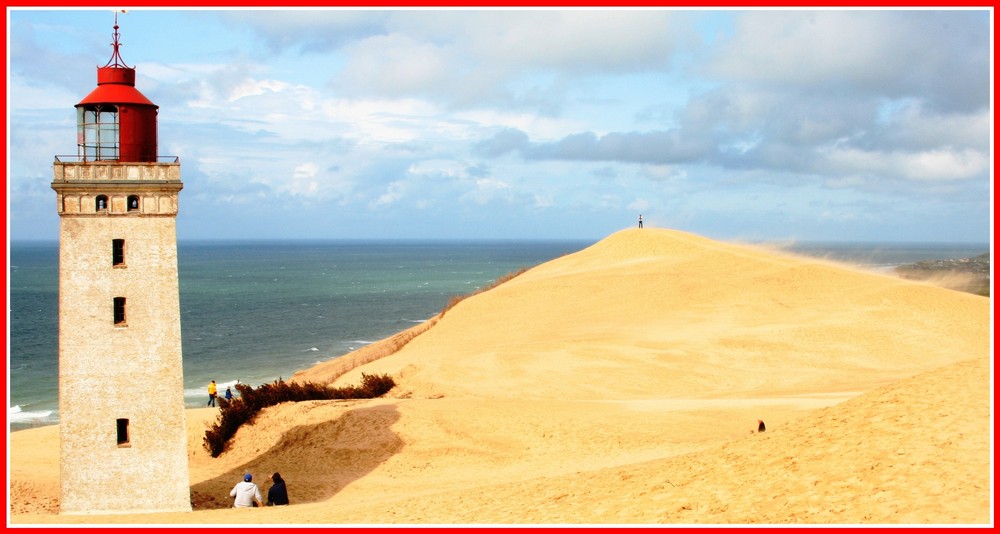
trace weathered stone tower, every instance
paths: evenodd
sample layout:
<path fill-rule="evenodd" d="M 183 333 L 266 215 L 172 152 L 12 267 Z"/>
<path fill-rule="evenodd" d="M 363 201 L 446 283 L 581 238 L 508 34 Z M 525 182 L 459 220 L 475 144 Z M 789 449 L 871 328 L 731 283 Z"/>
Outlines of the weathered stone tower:
<path fill-rule="evenodd" d="M 161 163 L 157 155 L 157 107 L 135 88 L 135 68 L 126 67 L 119 54 L 119 27 L 115 18 L 112 59 L 97 70 L 98 86 L 77 105 L 77 156 L 55 156 L 53 185 L 60 219 L 59 273 L 59 411 L 60 426 L 61 514 L 191 511 L 184 399 L 176 237 L 180 168 L 176 157 Z"/>

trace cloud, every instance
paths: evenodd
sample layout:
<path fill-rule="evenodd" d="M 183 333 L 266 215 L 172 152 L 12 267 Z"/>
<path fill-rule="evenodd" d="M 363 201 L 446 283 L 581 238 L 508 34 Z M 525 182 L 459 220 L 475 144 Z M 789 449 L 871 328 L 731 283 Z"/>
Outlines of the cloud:
<path fill-rule="evenodd" d="M 676 15 L 668 11 L 588 10 L 530 11 L 481 12 L 459 22 L 468 29 L 458 34 L 465 38 L 457 45 L 466 45 L 480 62 L 503 66 L 513 72 L 529 69 L 551 69 L 574 74 L 586 74 L 661 69 L 670 63 L 674 49 L 673 44 L 677 30 L 672 23 Z"/>
<path fill-rule="evenodd" d="M 491 180 L 488 169 L 480 165 L 472 165 L 460 161 L 444 159 L 425 159 L 427 160 L 412 161 L 402 174 L 401 178 L 387 183 L 377 197 L 368 204 L 371 209 L 381 209 L 389 206 L 422 209 L 438 204 L 455 205 L 454 199 L 458 198 L 460 202 L 472 198 L 484 198 L 476 192 L 470 196 L 470 191 L 478 191 L 481 187 L 480 180 Z"/>
<path fill-rule="evenodd" d="M 992 120 L 990 101 L 991 14 L 989 10 L 876 10 L 432 9 L 423 10 L 271 9 L 137 11 L 129 16 L 128 57 L 138 63 L 139 89 L 159 105 L 160 152 L 182 157 L 185 205 L 207 210 L 204 221 L 228 217 L 266 227 L 266 217 L 281 213 L 283 221 L 320 218 L 324 225 L 272 230 L 337 235 L 351 228 L 390 235 L 405 222 L 412 235 L 473 234 L 489 222 L 490 232 L 534 231 L 541 226 L 564 235 L 599 235 L 632 222 L 639 207 L 650 224 L 683 224 L 693 231 L 755 228 L 760 234 L 807 227 L 824 236 L 861 231 L 893 216 L 896 228 L 908 228 L 907 215 L 935 212 L 956 228 L 974 228 L 989 210 Z M 13 10 L 10 15 L 10 187 L 25 204 L 48 205 L 52 194 L 46 169 L 53 153 L 74 153 L 74 104 L 94 86 L 94 65 L 108 57 L 107 31 L 93 31 L 97 11 Z M 17 211 L 17 232 L 43 227 L 57 217 L 46 209 L 46 224 L 30 224 L 31 212 Z M 884 207 L 895 202 L 907 204 L 890 214 Z"/>
<path fill-rule="evenodd" d="M 609 133 L 601 137 L 591 132 L 573 134 L 554 142 L 533 143 L 520 130 L 506 129 L 475 145 L 477 152 L 483 156 L 495 157 L 514 151 L 518 152 L 526 159 L 539 160 L 613 161 L 631 163 L 663 164 L 695 162 L 708 155 L 710 147 L 696 139 L 685 139 L 678 130 L 669 131 Z"/>
<path fill-rule="evenodd" d="M 370 204 L 372 208 L 380 208 L 389 206 L 394 204 L 403 198 L 407 193 L 409 189 L 409 182 L 399 180 L 388 183 L 386 191 Z"/>
<path fill-rule="evenodd" d="M 715 48 L 697 49 L 705 61 L 692 63 L 692 72 L 712 80 L 666 116 L 643 114 L 643 118 L 672 123 L 670 128 L 614 131 L 577 130 L 552 139 L 535 138 L 519 128 L 498 129 L 474 145 L 475 154 L 486 158 L 519 157 L 526 161 L 575 161 L 677 168 L 690 164 L 742 173 L 729 175 L 731 181 L 768 179 L 790 184 L 810 181 L 863 190 L 901 183 L 918 188 L 934 183 L 987 179 L 989 171 L 990 135 L 988 64 L 989 33 L 987 12 L 876 12 L 848 11 L 743 12 L 735 16 L 730 30 L 721 32 Z M 967 32 L 955 32 L 955 28 L 972 28 Z M 675 176 L 690 175 L 681 169 Z"/>
<path fill-rule="evenodd" d="M 82 80 L 96 82 L 95 59 L 106 60 L 110 55 L 106 34 L 96 34 L 92 32 L 83 32 L 80 28 L 67 24 L 52 22 L 37 24 L 10 24 L 8 28 L 9 57 L 8 72 L 19 76 L 36 86 L 53 86 L 72 92 L 80 90 Z M 63 39 L 71 39 L 77 44 L 69 51 L 55 49 L 47 44 L 55 35 Z M 77 97 L 82 98 L 86 94 L 82 94 Z"/>
<path fill-rule="evenodd" d="M 229 24 L 246 25 L 260 37 L 272 51 L 279 53 L 294 49 L 314 54 L 334 50 L 358 39 L 384 32 L 386 23 L 392 16 L 392 11 L 341 9 L 296 9 L 292 10 L 244 10 L 224 11 L 220 14 Z"/>
<path fill-rule="evenodd" d="M 939 11 L 798 10 L 794 11 L 757 11 L 744 13 L 737 20 L 734 31 L 705 64 L 704 71 L 721 80 L 789 91 L 806 90 L 824 93 L 852 93 L 860 97 L 919 98 L 935 109 L 944 112 L 977 110 L 989 105 L 990 82 L 988 70 L 990 43 L 989 13 L 985 11 Z"/>
<path fill-rule="evenodd" d="M 478 204 L 486 204 L 498 200 L 506 201 L 512 199 L 513 188 L 510 184 L 502 180 L 490 177 L 481 177 L 474 179 L 475 187 L 464 196 L 470 198 Z"/>
<path fill-rule="evenodd" d="M 923 150 L 946 146 L 970 148 L 986 152 L 990 149 L 989 133 L 992 129 L 992 111 L 988 108 L 966 113 L 962 112 L 938 113 L 930 112 L 917 102 L 911 100 L 907 100 L 894 106 L 885 106 L 893 110 L 884 112 L 878 123 L 881 146 L 890 149 L 901 149 L 906 147 Z"/>
<path fill-rule="evenodd" d="M 670 63 L 674 49 L 675 32 L 671 22 L 675 16 L 667 11 L 511 10 L 472 10 L 468 11 L 394 12 L 379 31 L 358 39 L 342 50 L 346 56 L 345 66 L 332 75 L 333 87 L 348 94 L 375 94 L 386 97 L 417 97 L 434 99 L 447 108 L 472 109 L 501 105 L 517 109 L 529 108 L 547 114 L 558 113 L 568 80 L 610 73 L 661 70 Z"/>
<path fill-rule="evenodd" d="M 498 157 L 511 152 L 519 151 L 528 147 L 530 139 L 526 133 L 515 128 L 506 128 L 498 132 L 491 137 L 476 143 L 474 147 L 475 152 L 486 157 Z"/>
<path fill-rule="evenodd" d="M 453 82 L 450 58 L 447 51 L 432 43 L 418 42 L 407 36 L 398 34 L 369 37 L 351 46 L 349 50 L 350 58 L 344 68 L 338 73 L 335 88 L 343 90 L 352 95 L 374 93 L 384 97 L 429 96 L 437 92 L 449 82 Z"/>
<path fill-rule="evenodd" d="M 822 160 L 836 170 L 835 174 L 850 176 L 860 174 L 891 177 L 904 180 L 921 181 L 944 181 L 965 180 L 981 176 L 989 170 L 989 159 L 986 154 L 972 150 L 953 150 L 941 149 L 913 152 L 872 152 L 848 148 L 831 150 Z"/>

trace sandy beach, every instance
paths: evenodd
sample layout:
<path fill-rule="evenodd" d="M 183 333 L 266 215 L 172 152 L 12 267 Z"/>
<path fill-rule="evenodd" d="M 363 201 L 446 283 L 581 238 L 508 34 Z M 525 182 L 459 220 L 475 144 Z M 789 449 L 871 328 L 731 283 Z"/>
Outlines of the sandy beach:
<path fill-rule="evenodd" d="M 679 231 L 647 228 L 622 230 L 584 250 L 540 265 L 493 289 L 464 300 L 427 324 L 398 353 L 376 358 L 392 338 L 296 374 L 292 380 L 358 384 L 362 374 L 390 374 L 398 384 L 384 399 L 290 403 L 266 409 L 251 426 L 241 428 L 225 453 L 213 459 L 202 445 L 203 433 L 219 412 L 212 408 L 187 410 L 193 513 L 59 516 L 59 428 L 52 426 L 9 433 L 10 525 L 67 524 L 203 525 L 207 524 L 466 525 L 810 525 L 993 525 L 991 299 L 932 285 L 752 246 L 720 242 Z M 287 482 L 292 506 L 234 510 L 228 492 L 248 470 L 266 493 L 268 475 L 277 470 Z M 758 418 L 766 422 L 766 432 L 756 432 Z"/>

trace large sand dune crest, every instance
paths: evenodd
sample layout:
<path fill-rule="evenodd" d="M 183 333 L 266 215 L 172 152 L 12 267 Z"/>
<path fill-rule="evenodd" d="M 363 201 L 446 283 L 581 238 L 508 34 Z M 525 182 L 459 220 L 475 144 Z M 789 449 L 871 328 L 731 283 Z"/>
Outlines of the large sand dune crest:
<path fill-rule="evenodd" d="M 784 394 L 866 389 L 976 354 L 989 352 L 989 300 L 983 298 L 810 259 L 776 255 L 760 249 L 716 242 L 692 235 L 665 230 L 638 229 L 619 232 L 585 250 L 543 264 L 486 293 L 463 301 L 397 354 L 346 373 L 341 383 L 357 383 L 362 372 L 388 372 L 402 377 L 400 390 L 416 396 L 623 399 L 718 396 L 770 393 Z"/>
<path fill-rule="evenodd" d="M 58 437 L 54 427 L 11 433 L 11 504 L 14 523 L 502 524 L 988 524 L 992 522 L 991 304 L 989 299 L 821 261 L 661 229 L 623 230 L 584 250 L 540 265 L 493 289 L 462 301 L 396 352 L 341 374 L 334 384 L 357 384 L 362 374 L 392 374 L 399 385 L 385 399 L 286 404 L 267 409 L 253 425 L 241 428 L 227 452 L 213 459 L 200 447 L 205 427 L 217 413 L 211 409 L 189 410 L 191 482 L 196 513 L 91 517 L 53 515 L 58 495 Z M 260 510 L 227 510 L 229 490 L 247 469 L 263 481 L 274 470 L 287 479 L 293 506 Z M 297 380 L 319 380 L 342 373 L 332 361 L 296 374 Z M 757 417 L 767 421 L 767 432 L 755 433 Z"/>

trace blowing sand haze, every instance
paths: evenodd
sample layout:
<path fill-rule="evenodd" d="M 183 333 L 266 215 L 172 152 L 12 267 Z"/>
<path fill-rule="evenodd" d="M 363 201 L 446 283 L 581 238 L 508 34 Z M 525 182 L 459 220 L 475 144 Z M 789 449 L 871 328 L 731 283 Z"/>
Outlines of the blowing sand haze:
<path fill-rule="evenodd" d="M 487 292 L 463 300 L 396 353 L 350 369 L 354 353 L 297 373 L 293 379 L 357 385 L 363 374 L 391 374 L 399 385 L 385 398 L 366 401 L 318 401 L 269 407 L 252 426 L 241 428 L 226 452 L 214 460 L 202 447 L 202 437 L 216 410 L 188 410 L 189 465 L 194 513 L 98 516 L 58 516 L 58 432 L 53 426 L 10 434 L 11 523 L 239 524 L 988 524 L 992 523 L 990 299 L 829 263 L 667 230 L 646 228 L 623 230 L 586 249 L 540 265 Z M 261 481 L 277 470 L 286 481 L 292 507 L 232 510 L 228 491 L 248 471 Z"/>

